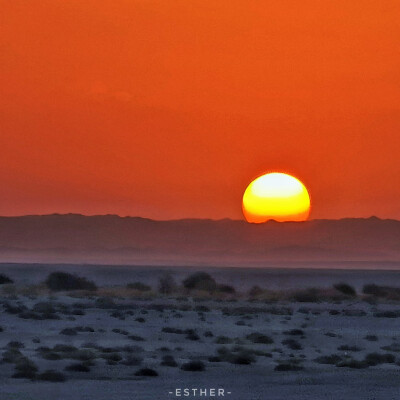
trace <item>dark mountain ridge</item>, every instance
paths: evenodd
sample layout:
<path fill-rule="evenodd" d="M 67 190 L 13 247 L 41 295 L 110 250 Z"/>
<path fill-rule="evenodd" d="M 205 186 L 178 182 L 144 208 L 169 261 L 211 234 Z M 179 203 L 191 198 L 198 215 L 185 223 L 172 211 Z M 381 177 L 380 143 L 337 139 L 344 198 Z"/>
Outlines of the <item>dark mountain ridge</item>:
<path fill-rule="evenodd" d="M 225 219 L 220 220 L 198 219 L 188 219 L 159 221 L 138 217 L 121 217 L 114 215 L 85 216 L 78 214 L 54 214 L 40 216 L 0 217 L 0 262 L 26 261 L 35 262 L 88 262 L 117 263 L 181 264 L 190 263 L 209 265 L 262 265 L 274 261 L 400 261 L 400 221 L 375 218 L 348 218 L 337 220 L 312 220 L 304 222 L 289 222 L 281 223 L 272 221 L 262 224 L 249 224 L 245 221 Z"/>

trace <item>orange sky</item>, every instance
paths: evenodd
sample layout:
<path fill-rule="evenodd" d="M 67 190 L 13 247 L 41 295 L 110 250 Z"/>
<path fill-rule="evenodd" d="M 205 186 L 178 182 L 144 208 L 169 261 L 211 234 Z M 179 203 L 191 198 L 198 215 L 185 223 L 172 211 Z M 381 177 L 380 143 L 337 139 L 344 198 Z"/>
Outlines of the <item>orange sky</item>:
<path fill-rule="evenodd" d="M 400 219 L 400 5 L 399 1 L 326 1 L 144 0 L 70 0 L 0 1 L 0 215 L 64 212 L 134 215 L 165 219 L 186 217 L 241 218 L 241 197 L 249 181 L 264 171 L 279 170 L 292 173 L 303 181 L 312 196 L 312 218 L 332 218 L 375 215 Z"/>

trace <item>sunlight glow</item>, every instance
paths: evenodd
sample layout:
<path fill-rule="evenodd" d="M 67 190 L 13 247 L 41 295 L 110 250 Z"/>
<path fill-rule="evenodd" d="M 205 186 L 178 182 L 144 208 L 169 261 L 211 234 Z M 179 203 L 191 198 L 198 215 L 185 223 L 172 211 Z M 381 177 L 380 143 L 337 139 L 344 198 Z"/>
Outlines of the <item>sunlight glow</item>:
<path fill-rule="evenodd" d="M 243 196 L 242 208 L 245 217 L 248 222 L 261 223 L 272 219 L 278 221 L 302 221 L 307 220 L 310 210 L 310 197 L 306 188 L 297 178 L 287 174 L 274 172 L 263 175 L 257 178 L 249 184 Z"/>

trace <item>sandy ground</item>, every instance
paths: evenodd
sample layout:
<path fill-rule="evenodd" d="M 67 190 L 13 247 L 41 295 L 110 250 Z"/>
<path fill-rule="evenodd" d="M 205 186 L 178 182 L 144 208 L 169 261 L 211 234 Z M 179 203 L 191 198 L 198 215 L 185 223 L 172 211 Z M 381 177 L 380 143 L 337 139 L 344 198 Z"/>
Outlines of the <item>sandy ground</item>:
<path fill-rule="evenodd" d="M 334 303 L 273 303 L 238 301 L 196 301 L 192 298 L 168 299 L 109 299 L 94 297 L 74 298 L 66 295 L 50 296 L 2 296 L 0 300 L 2 306 L 0 344 L 3 360 L 0 365 L 0 400 L 27 399 L 105 400 L 116 399 L 160 400 L 176 398 L 172 393 L 177 388 L 224 388 L 228 399 L 370 399 L 399 399 L 400 349 L 400 315 L 395 314 L 399 307 L 393 304 L 372 305 L 359 300 Z M 66 382 L 53 382 L 13 378 L 20 357 L 32 361 L 38 368 L 37 375 L 48 369 L 60 372 L 65 376 Z M 369 353 L 392 354 L 391 358 L 381 360 L 375 365 L 349 365 L 350 361 L 364 361 Z M 205 371 L 183 371 L 180 366 L 194 360 L 204 363 Z M 67 366 L 78 363 L 86 365 L 89 370 L 85 372 L 64 370 Z M 152 368 L 159 376 L 152 377 L 135 375 L 141 368 Z M 332 355 L 339 357 L 334 364 L 324 364 L 316 361 L 319 357 Z M 177 365 L 171 366 L 161 365 L 165 356 L 172 356 Z M 300 370 L 278 371 L 274 369 L 279 365 L 288 365 Z M 72 346 L 60 352 L 60 344 Z M 17 358 L 10 361 L 6 355 L 11 353 Z M 254 333 L 263 335 L 260 340 L 254 338 Z M 365 339 L 369 335 L 377 338 Z"/>

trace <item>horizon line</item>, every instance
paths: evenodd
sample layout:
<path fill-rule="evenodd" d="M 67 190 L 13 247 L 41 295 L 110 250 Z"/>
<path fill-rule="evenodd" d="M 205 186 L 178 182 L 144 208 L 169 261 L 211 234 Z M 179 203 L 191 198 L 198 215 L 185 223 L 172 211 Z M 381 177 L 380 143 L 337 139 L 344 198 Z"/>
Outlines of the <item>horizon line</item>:
<path fill-rule="evenodd" d="M 400 220 L 393 218 L 382 218 L 375 215 L 372 215 L 368 217 L 352 217 L 330 218 L 315 218 L 302 221 L 278 221 L 271 219 L 262 223 L 250 223 L 243 219 L 235 219 L 227 217 L 221 218 L 203 218 L 189 217 L 166 219 L 157 219 L 146 217 L 129 215 L 123 216 L 116 214 L 109 213 L 103 214 L 88 214 L 68 212 L 66 213 L 56 213 L 38 214 L 5 215 L 0 215 L 0 218 L 17 218 L 32 217 L 71 216 L 75 216 L 91 218 L 96 217 L 115 217 L 123 219 L 139 219 L 157 222 L 167 222 L 190 221 L 213 221 L 218 222 L 222 221 L 243 222 L 254 225 L 262 225 L 266 223 L 302 223 L 316 221 L 339 221 L 352 219 L 361 220 L 367 220 L 372 219 L 384 221 L 395 221 L 400 222 Z"/>

